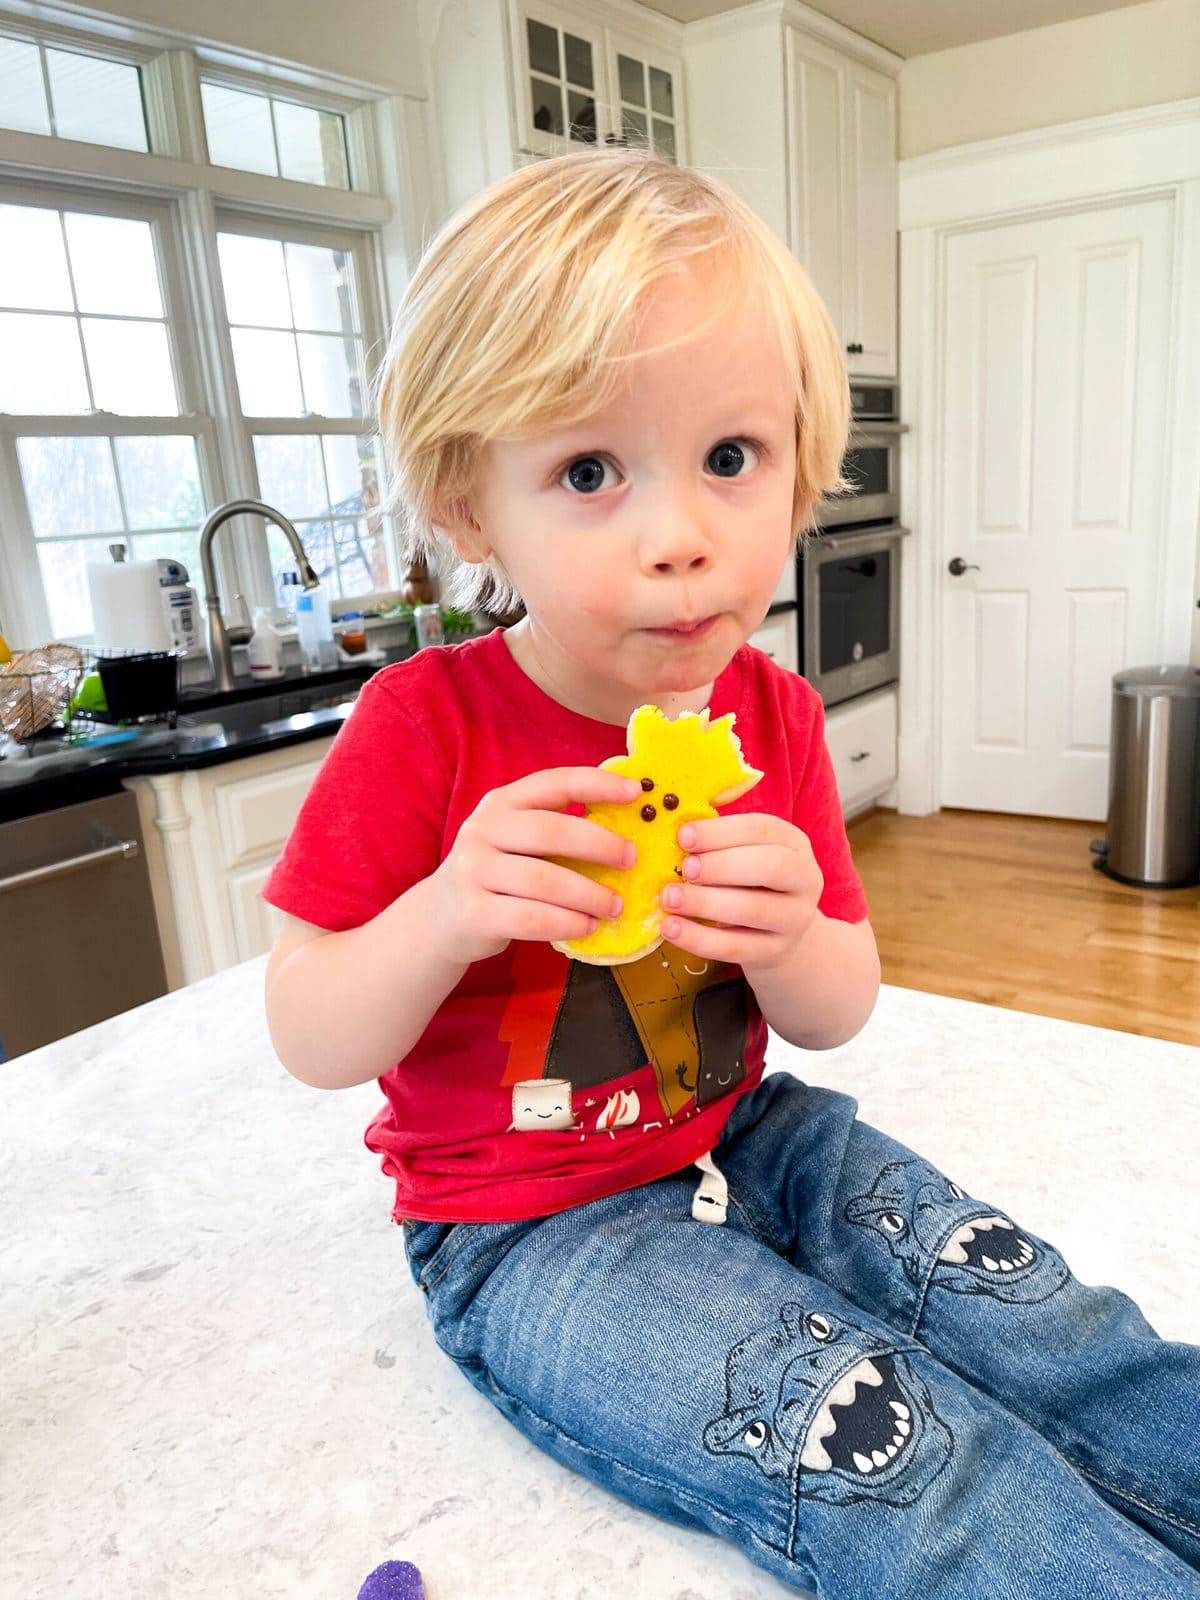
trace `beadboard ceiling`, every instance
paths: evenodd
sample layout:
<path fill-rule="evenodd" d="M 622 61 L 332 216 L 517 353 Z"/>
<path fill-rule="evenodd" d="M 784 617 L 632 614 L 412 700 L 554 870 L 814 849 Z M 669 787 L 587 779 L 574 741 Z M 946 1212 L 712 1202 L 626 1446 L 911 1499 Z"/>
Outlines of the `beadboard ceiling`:
<path fill-rule="evenodd" d="M 812 9 L 905 58 L 1148 2 L 1145 0 L 806 0 Z M 642 0 L 649 8 L 679 21 L 689 22 L 739 8 L 753 0 Z"/>

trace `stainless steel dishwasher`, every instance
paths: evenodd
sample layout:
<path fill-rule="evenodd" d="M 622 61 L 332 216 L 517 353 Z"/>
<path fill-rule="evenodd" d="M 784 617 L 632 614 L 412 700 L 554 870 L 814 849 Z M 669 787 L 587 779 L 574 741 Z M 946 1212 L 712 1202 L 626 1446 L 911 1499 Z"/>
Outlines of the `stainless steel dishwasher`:
<path fill-rule="evenodd" d="M 0 824 L 0 1062 L 168 992 L 135 798 L 125 792 Z"/>

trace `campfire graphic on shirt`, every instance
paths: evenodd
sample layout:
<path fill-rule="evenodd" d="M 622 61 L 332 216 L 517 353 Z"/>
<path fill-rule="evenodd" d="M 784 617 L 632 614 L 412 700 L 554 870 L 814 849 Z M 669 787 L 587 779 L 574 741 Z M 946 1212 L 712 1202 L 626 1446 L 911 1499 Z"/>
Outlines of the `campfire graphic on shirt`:
<path fill-rule="evenodd" d="M 517 988 L 501 1020 L 499 1036 L 510 1048 L 502 1086 L 526 1095 L 534 1082 L 565 1082 L 573 1093 L 574 1124 L 603 1132 L 645 1121 L 667 1120 L 709 1104 L 744 1081 L 748 1017 L 743 979 L 737 967 L 704 961 L 665 942 L 639 961 L 618 967 L 603 967 L 572 961 L 540 943 L 514 946 L 512 978 Z M 521 1111 L 514 1091 L 512 1127 L 519 1132 L 552 1125 Z"/>

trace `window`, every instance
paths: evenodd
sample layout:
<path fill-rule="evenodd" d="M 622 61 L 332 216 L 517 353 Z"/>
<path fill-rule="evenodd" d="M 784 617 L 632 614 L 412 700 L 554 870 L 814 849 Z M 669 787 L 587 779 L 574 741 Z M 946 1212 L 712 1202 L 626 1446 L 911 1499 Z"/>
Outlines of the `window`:
<path fill-rule="evenodd" d="M 279 176 L 308 183 L 346 189 L 351 187 L 344 117 L 315 107 L 203 81 L 201 91 L 210 158 L 215 164 Z"/>
<path fill-rule="evenodd" d="M 394 586 L 397 580 L 390 531 L 379 509 L 381 473 L 367 417 L 366 376 L 355 241 L 300 239 L 290 229 L 284 236 L 223 229 L 218 235 L 222 281 L 242 415 L 251 436 L 261 496 L 293 519 L 312 564 L 336 598 Z M 273 575 L 294 567 L 294 559 L 282 535 L 273 528 L 268 533 Z"/>
<path fill-rule="evenodd" d="M 79 51 L 56 48 L 42 42 L 0 35 L 0 127 L 143 151 L 150 149 L 139 67 L 135 65 Z"/>
<path fill-rule="evenodd" d="M 8 200 L 0 209 L 0 412 L 13 439 L 19 479 L 54 635 L 80 635 L 91 630 L 87 563 L 108 560 L 108 543 L 123 541 L 132 560 L 168 554 L 194 564 L 204 501 L 194 421 L 182 418 L 172 322 L 165 297 L 159 239 L 167 214 L 160 208 L 118 215 Z"/>
<path fill-rule="evenodd" d="M 295 89 L 224 63 L 211 71 L 196 52 L 103 39 L 48 22 L 35 36 L 23 18 L 0 16 L 0 616 L 9 639 L 25 644 L 91 634 L 88 564 L 109 561 L 109 544 L 123 542 L 130 559 L 175 558 L 200 588 L 199 531 L 208 510 L 226 499 L 262 497 L 292 518 L 335 603 L 356 604 L 400 582 L 394 528 L 383 512 L 382 471 L 370 413 L 369 370 L 384 344 L 380 236 L 394 215 L 387 199 L 352 187 L 378 172 L 374 128 L 392 115 L 347 87 L 309 73 Z M 251 517 L 231 521 L 216 543 L 218 588 L 230 619 L 278 601 L 277 578 L 294 560 L 278 531 Z M 74 152 L 55 136 L 101 147 Z M 46 136 L 32 158 L 30 133 Z"/>

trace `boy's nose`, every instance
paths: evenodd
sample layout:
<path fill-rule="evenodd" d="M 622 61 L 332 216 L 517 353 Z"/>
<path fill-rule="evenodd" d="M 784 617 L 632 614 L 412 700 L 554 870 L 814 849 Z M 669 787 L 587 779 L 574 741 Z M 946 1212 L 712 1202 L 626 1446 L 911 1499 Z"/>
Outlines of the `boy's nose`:
<path fill-rule="evenodd" d="M 703 570 L 712 560 L 713 546 L 711 538 L 693 509 L 677 503 L 663 504 L 648 510 L 649 526 L 643 540 L 643 557 L 646 567 L 660 573 Z"/>

